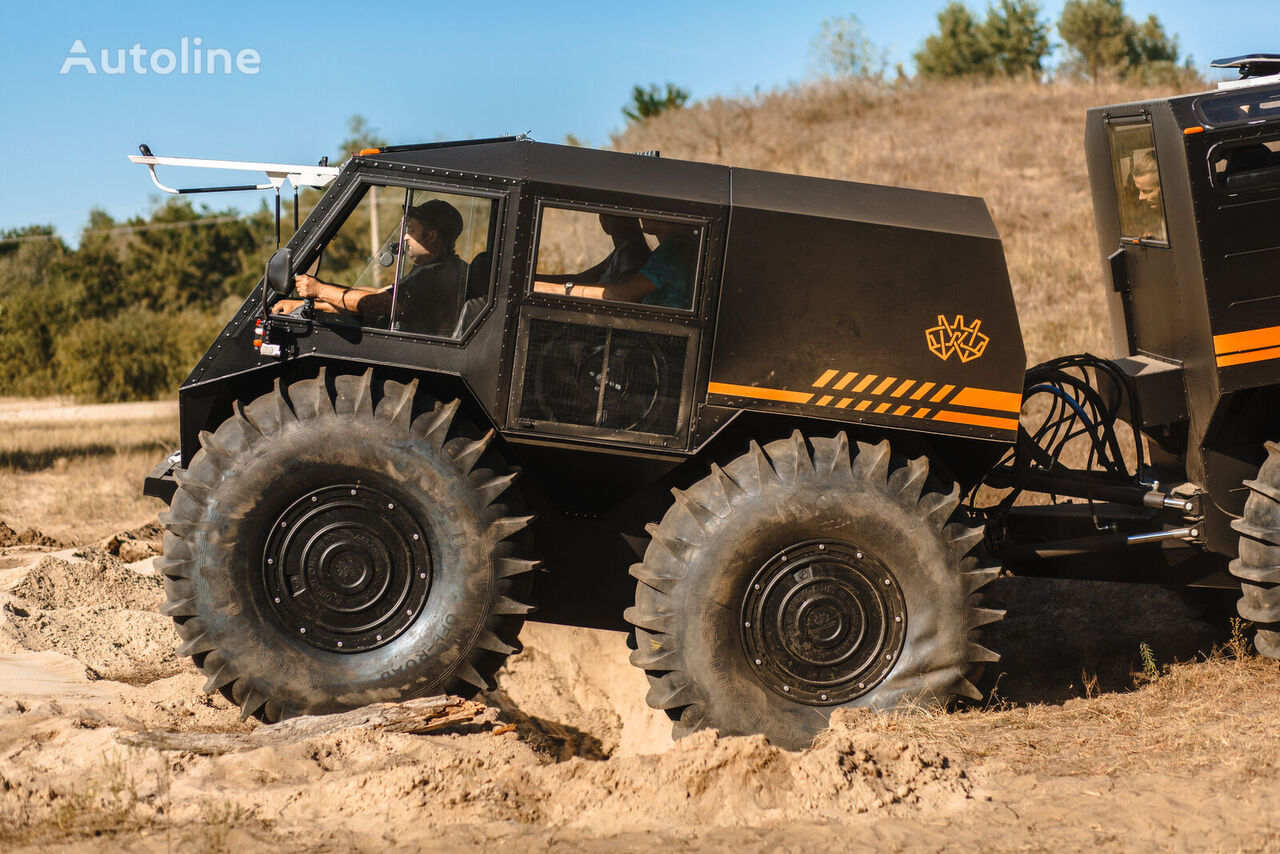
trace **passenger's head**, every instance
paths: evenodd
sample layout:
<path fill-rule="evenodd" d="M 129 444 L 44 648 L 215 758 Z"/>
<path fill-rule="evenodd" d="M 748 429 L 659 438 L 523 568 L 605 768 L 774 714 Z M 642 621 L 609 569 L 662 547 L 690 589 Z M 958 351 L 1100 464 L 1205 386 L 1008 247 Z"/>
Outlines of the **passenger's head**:
<path fill-rule="evenodd" d="M 602 230 L 611 237 L 633 237 L 642 238 L 643 234 L 638 218 L 605 214 L 600 214 L 599 219 Z"/>
<path fill-rule="evenodd" d="M 1160 181 L 1157 163 L 1152 149 L 1143 149 L 1133 154 L 1131 173 L 1141 203 L 1153 211 L 1159 212 L 1162 208 Z"/>
<path fill-rule="evenodd" d="M 406 219 L 406 250 L 414 261 L 430 261 L 453 254 L 455 242 L 463 230 L 463 219 L 454 207 L 443 200 L 433 199 L 409 209 Z"/>

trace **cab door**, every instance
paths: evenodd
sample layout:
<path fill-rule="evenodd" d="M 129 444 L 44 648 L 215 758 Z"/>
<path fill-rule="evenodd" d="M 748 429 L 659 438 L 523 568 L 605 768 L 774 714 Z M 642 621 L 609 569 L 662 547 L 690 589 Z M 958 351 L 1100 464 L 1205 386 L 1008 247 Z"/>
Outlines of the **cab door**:
<path fill-rule="evenodd" d="M 658 210 L 640 205 L 605 205 L 540 195 L 534 199 L 532 252 L 520 305 L 506 428 L 517 434 L 557 436 L 681 450 L 688 447 L 694 382 L 702 345 L 715 210 Z"/>

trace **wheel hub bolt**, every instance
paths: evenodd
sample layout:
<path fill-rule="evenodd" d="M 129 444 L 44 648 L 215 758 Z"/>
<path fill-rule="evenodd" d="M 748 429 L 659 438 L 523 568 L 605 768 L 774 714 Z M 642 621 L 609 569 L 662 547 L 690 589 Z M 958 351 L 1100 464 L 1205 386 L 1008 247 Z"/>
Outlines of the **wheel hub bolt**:
<path fill-rule="evenodd" d="M 862 559 L 864 554 L 860 551 L 859 551 L 855 553 L 855 557 L 858 559 Z"/>
<path fill-rule="evenodd" d="M 357 494 L 357 490 L 355 489 L 351 489 L 350 492 L 351 495 L 355 495 Z"/>
<path fill-rule="evenodd" d="M 383 635 L 379 634 L 375 636 L 377 641 L 381 641 L 382 640 L 382 636 Z"/>
<path fill-rule="evenodd" d="M 281 603 L 281 599 L 280 597 L 276 597 L 275 596 L 274 601 L 277 605 Z"/>
<path fill-rule="evenodd" d="M 762 665 L 762 660 L 758 658 L 755 659 L 755 664 L 758 665 Z"/>
<path fill-rule="evenodd" d="M 301 626 L 299 630 L 301 634 L 305 634 L 306 632 L 306 628 Z"/>
<path fill-rule="evenodd" d="M 824 694 L 821 694 L 820 697 L 821 700 L 825 701 L 828 699 L 828 695 Z"/>
<path fill-rule="evenodd" d="M 744 624 L 745 627 L 749 628 L 751 627 L 751 623 L 750 621 L 746 621 Z"/>
<path fill-rule="evenodd" d="M 394 509 L 394 505 L 393 503 L 389 503 L 387 506 L 389 510 L 393 510 Z"/>
<path fill-rule="evenodd" d="M 419 534 L 415 533 L 412 535 L 412 539 L 416 541 L 420 539 Z"/>
<path fill-rule="evenodd" d="M 343 646 L 343 642 L 337 640 L 336 645 L 339 649 L 340 648 Z"/>
<path fill-rule="evenodd" d="M 825 550 L 825 544 L 819 544 L 818 547 L 819 550 Z"/>
<path fill-rule="evenodd" d="M 421 572 L 423 573 L 419 573 L 419 577 L 423 579 L 427 577 L 425 572 Z"/>
<path fill-rule="evenodd" d="M 790 692 L 790 690 L 791 690 L 789 686 L 784 685 L 782 689 L 786 692 Z"/>

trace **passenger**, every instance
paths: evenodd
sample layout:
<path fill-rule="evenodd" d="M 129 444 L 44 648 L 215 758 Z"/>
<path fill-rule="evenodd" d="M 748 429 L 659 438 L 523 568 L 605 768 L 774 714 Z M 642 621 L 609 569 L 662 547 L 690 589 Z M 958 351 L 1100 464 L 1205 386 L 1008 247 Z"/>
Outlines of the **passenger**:
<path fill-rule="evenodd" d="M 397 288 L 350 288 L 303 274 L 297 275 L 295 286 L 300 297 L 315 299 L 316 310 L 328 313 L 353 315 L 366 325 L 389 316 L 394 308 L 393 329 L 423 334 L 448 335 L 453 331 L 461 311 L 468 266 L 455 252 L 455 243 L 463 228 L 463 218 L 453 206 L 438 198 L 409 209 L 406 219 L 404 249 L 414 267 L 399 281 Z M 288 313 L 301 304 L 298 300 L 282 300 L 273 307 L 273 313 Z"/>
<path fill-rule="evenodd" d="M 638 218 L 604 214 L 599 214 L 600 227 L 612 240 L 614 248 L 606 257 L 594 266 L 575 274 L 541 275 L 541 280 L 555 284 L 573 283 L 578 284 L 610 284 L 623 281 L 639 270 L 649 258 L 651 252 L 646 241 Z"/>
<path fill-rule="evenodd" d="M 535 282 L 534 289 L 538 293 L 560 294 L 591 299 L 637 302 L 648 305 L 687 308 L 691 307 L 692 279 L 698 246 L 693 226 L 664 220 L 645 219 L 641 223 L 642 230 L 657 237 L 659 244 L 639 270 L 617 282 L 600 285 L 588 285 L 580 287 L 573 281 L 562 284 L 544 280 Z"/>
<path fill-rule="evenodd" d="M 1160 179 L 1157 162 L 1152 149 L 1144 149 L 1135 152 L 1132 158 L 1131 179 L 1139 205 L 1139 230 L 1142 237 L 1163 241 L 1167 239 Z"/>

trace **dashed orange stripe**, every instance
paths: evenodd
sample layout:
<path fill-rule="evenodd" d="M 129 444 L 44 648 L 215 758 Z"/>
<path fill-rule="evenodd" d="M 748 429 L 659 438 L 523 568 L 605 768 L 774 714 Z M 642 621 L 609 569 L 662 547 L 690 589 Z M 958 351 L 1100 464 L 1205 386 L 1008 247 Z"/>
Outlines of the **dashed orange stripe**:
<path fill-rule="evenodd" d="M 870 393 L 877 396 L 883 394 L 886 389 L 894 383 L 898 379 L 895 377 L 887 377 Z"/>
<path fill-rule="evenodd" d="M 1022 400 L 1019 393 L 972 387 L 958 387 L 947 383 L 939 388 L 936 383 L 866 374 L 843 396 L 832 394 L 817 395 L 812 393 L 712 382 L 708 384 L 708 393 L 784 402 L 828 406 L 840 409 L 852 407 L 853 411 L 946 422 L 1016 432 Z M 1013 414 L 1013 418 L 921 406 L 893 401 L 875 402 L 869 396 L 859 400 L 854 396 L 864 392 L 870 396 L 901 398 L 910 393 L 909 400 L 939 404 L 953 394 L 947 405 Z M 1219 356 L 1218 364 L 1234 364 L 1271 358 L 1280 358 L 1280 345 L 1267 349 Z M 824 372 L 812 385 L 816 388 L 826 388 L 838 375 L 840 380 L 830 387 L 830 391 L 845 390 L 859 374 L 831 369 Z"/>
<path fill-rule="evenodd" d="M 832 369 L 825 371 L 818 380 L 813 383 L 813 387 L 818 388 L 822 388 L 832 379 L 839 374 L 839 370 Z"/>
<path fill-rule="evenodd" d="M 919 400 L 937 385 L 933 382 L 924 382 L 911 396 L 911 400 Z"/>

